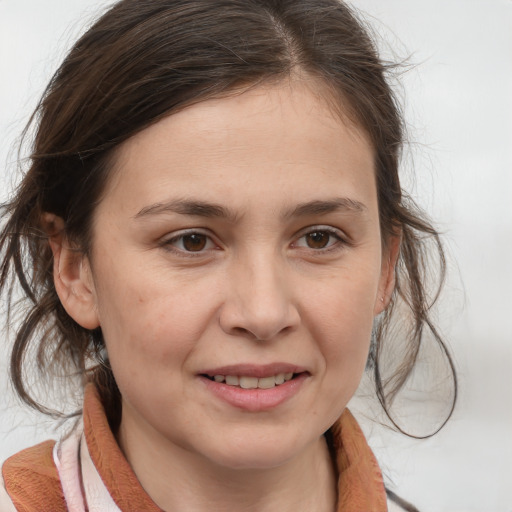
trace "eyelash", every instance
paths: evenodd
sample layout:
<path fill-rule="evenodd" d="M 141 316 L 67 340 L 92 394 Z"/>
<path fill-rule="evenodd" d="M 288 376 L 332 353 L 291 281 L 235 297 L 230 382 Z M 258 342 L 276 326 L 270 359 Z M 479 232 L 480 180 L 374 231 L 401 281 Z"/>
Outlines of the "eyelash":
<path fill-rule="evenodd" d="M 204 256 L 205 250 L 218 248 L 217 244 L 213 240 L 211 235 L 197 230 L 188 230 L 175 235 L 170 238 L 167 238 L 161 241 L 160 246 L 169 252 L 173 252 L 181 256 L 190 257 L 195 257 Z M 183 243 L 186 238 L 193 236 L 205 237 L 205 245 L 210 245 L 213 247 L 202 248 L 198 251 L 191 251 L 176 246 L 177 242 Z"/>
<path fill-rule="evenodd" d="M 300 234 L 291 245 L 292 247 L 306 250 L 310 250 L 318 254 L 324 254 L 328 252 L 342 249 L 350 243 L 340 233 L 337 229 L 327 226 L 310 226 Z M 198 257 L 203 256 L 207 250 L 218 249 L 218 245 L 214 242 L 211 235 L 197 230 L 189 230 L 177 234 L 160 242 L 161 247 L 170 252 L 173 252 L 181 256 L 190 257 Z M 323 234 L 329 237 L 328 243 L 325 247 L 313 248 L 306 245 L 299 245 L 298 242 L 308 236 L 314 234 Z M 206 246 L 197 251 L 192 251 L 182 247 L 177 247 L 177 243 L 181 242 L 182 244 L 187 237 L 192 237 L 195 236 L 204 237 Z"/>
<path fill-rule="evenodd" d="M 332 227 L 320 225 L 318 226 L 311 226 L 307 228 L 301 234 L 292 245 L 296 247 L 303 248 L 306 250 L 311 250 L 316 253 L 324 254 L 328 252 L 342 249 L 349 243 L 344 236 L 340 233 L 340 231 Z M 313 235 L 314 234 L 326 234 L 329 238 L 328 246 L 317 248 L 313 248 L 306 245 L 298 245 L 298 242 L 309 235 Z"/>

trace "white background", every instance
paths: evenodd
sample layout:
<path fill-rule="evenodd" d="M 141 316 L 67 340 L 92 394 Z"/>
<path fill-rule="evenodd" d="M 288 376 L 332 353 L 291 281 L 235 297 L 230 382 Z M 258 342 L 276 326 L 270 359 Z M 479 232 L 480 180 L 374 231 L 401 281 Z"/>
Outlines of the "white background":
<path fill-rule="evenodd" d="M 461 400 L 452 420 L 440 434 L 426 441 L 413 441 L 370 424 L 364 425 L 387 477 L 398 491 L 425 512 L 512 512 L 510 492 L 512 481 L 512 264 L 512 0 L 354 0 L 353 4 L 367 12 L 371 23 L 400 57 L 410 56 L 409 62 L 417 65 L 402 76 L 406 98 L 406 114 L 411 127 L 410 155 L 404 161 L 405 167 L 414 161 L 416 180 L 412 189 L 414 197 L 434 216 L 445 235 L 450 260 L 451 274 L 441 316 L 442 326 L 455 354 L 461 381 Z M 47 82 L 67 50 L 96 12 L 108 3 L 97 0 L 0 0 L 0 198 L 5 199 L 15 171 L 15 154 L 10 150 Z M 50 421 L 20 412 L 8 390 L 5 375 L 6 348 L 0 348 L 0 460 L 23 447 L 48 437 Z"/>

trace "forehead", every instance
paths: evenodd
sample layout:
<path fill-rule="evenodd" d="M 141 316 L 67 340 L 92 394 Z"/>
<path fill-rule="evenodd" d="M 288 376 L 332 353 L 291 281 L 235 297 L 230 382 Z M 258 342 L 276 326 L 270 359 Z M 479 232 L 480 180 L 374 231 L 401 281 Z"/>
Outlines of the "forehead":
<path fill-rule="evenodd" d="M 241 207 L 252 202 L 263 202 L 270 189 L 289 190 L 296 202 L 309 201 L 314 193 L 325 194 L 333 187 L 343 187 L 340 191 L 331 190 L 331 196 L 350 195 L 357 201 L 359 195 L 375 191 L 373 150 L 363 131 L 335 112 L 327 92 L 300 82 L 285 81 L 279 84 L 253 87 L 241 93 L 222 98 L 203 101 L 165 118 L 134 136 L 119 147 L 114 159 L 114 170 L 105 195 L 124 196 L 125 204 L 139 205 L 145 201 L 166 200 L 165 194 L 186 196 L 199 189 L 206 200 L 221 193 L 226 201 L 239 202 Z M 289 196 L 281 195 L 283 202 Z"/>

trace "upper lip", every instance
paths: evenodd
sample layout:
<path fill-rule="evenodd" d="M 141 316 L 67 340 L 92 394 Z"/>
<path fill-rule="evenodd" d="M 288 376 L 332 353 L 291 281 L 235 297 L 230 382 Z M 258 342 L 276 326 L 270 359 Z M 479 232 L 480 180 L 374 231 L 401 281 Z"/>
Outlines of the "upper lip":
<path fill-rule="evenodd" d="M 278 362 L 264 365 L 246 364 L 239 364 L 222 366 L 198 372 L 201 375 L 206 375 L 212 377 L 216 375 L 231 376 L 242 376 L 262 378 L 273 376 L 283 373 L 302 373 L 306 371 L 304 367 L 288 363 Z"/>

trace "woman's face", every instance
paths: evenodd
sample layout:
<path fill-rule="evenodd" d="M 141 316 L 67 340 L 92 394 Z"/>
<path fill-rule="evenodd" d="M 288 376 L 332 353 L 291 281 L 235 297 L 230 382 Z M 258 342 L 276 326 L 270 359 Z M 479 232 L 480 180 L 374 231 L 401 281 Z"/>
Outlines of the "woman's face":
<path fill-rule="evenodd" d="M 383 253 L 379 225 L 372 147 L 356 127 L 343 123 L 312 90 L 298 82 L 256 88 L 232 97 L 205 101 L 168 117 L 123 143 L 116 156 L 114 173 L 94 217 L 90 273 L 84 273 L 94 312 L 104 335 L 111 363 L 123 400 L 122 433 L 156 446 L 184 450 L 191 456 L 230 468 L 266 468 L 285 463 L 311 446 L 335 422 L 354 393 L 365 366 L 374 315 L 383 309 L 392 277 L 388 255 Z"/>

